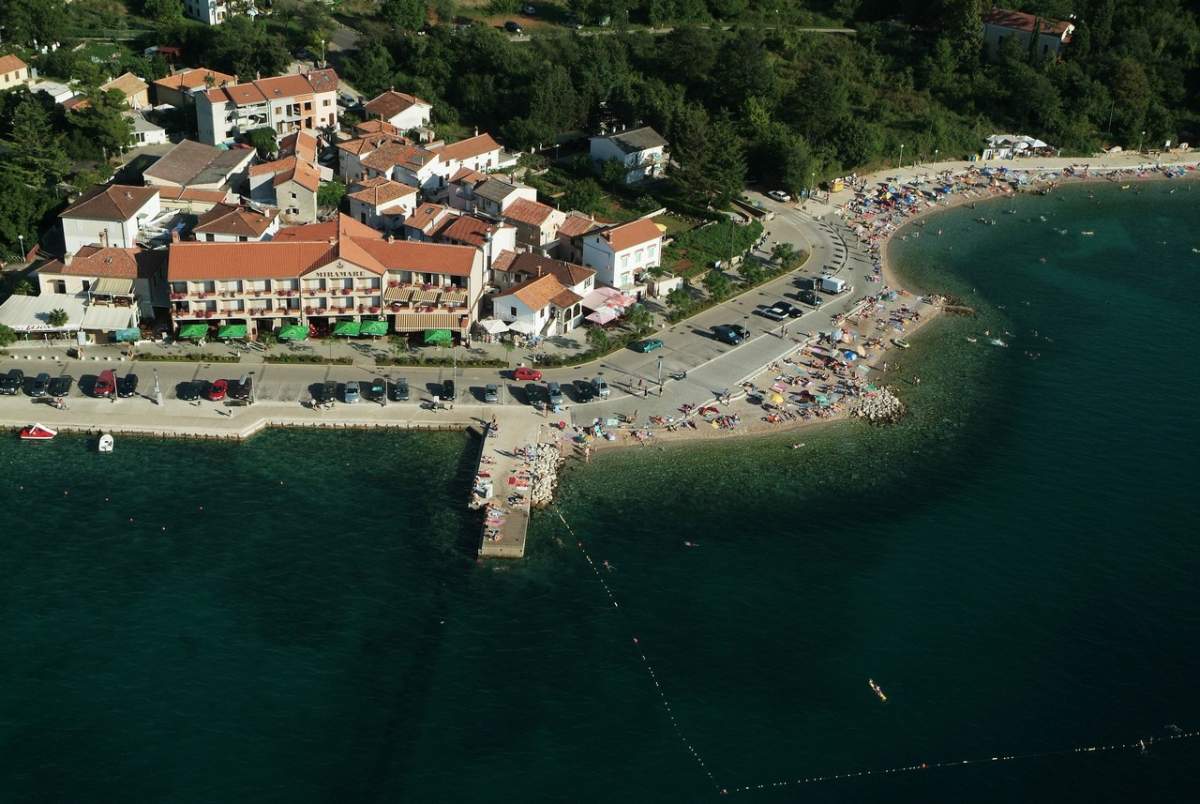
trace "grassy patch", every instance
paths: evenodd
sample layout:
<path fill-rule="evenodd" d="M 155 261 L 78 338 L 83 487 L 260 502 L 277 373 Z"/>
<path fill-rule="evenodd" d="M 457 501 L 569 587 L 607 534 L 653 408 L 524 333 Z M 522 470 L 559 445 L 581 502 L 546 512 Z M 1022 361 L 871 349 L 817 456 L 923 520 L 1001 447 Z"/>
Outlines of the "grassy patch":
<path fill-rule="evenodd" d="M 264 362 L 278 364 L 319 364 L 342 365 L 350 365 L 354 362 L 352 358 L 346 357 L 331 358 L 315 354 L 274 354 L 265 356 Z"/>
<path fill-rule="evenodd" d="M 757 220 L 743 227 L 727 219 L 709 225 L 681 232 L 664 251 L 664 266 L 673 270 L 680 265 L 676 272 L 682 275 L 691 275 L 705 270 L 718 261 L 727 262 L 731 257 L 745 254 L 761 236 L 764 227 Z"/>

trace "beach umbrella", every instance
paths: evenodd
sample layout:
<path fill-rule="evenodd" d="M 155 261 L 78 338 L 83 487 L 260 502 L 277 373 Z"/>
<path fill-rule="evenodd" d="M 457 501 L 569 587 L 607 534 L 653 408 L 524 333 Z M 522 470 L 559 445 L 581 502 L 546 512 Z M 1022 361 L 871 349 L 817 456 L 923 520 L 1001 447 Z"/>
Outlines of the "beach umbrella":
<path fill-rule="evenodd" d="M 772 403 L 776 405 L 782 405 L 785 401 L 784 397 L 780 394 L 776 392 L 772 394 L 770 398 Z"/>

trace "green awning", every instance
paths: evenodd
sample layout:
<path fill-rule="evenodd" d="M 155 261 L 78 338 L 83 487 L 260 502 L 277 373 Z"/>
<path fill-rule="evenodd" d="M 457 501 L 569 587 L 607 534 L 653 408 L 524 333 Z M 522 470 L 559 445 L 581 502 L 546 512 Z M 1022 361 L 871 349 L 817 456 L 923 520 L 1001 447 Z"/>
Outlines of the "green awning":
<path fill-rule="evenodd" d="M 360 334 L 364 335 L 381 336 L 386 335 L 388 331 L 388 325 L 387 321 L 373 320 L 361 322 Z"/>
<path fill-rule="evenodd" d="M 203 323 L 194 323 L 181 326 L 178 336 L 179 339 L 192 339 L 196 340 L 204 338 L 207 336 L 209 329 L 208 325 Z"/>
<path fill-rule="evenodd" d="M 453 340 L 452 330 L 448 329 L 427 329 L 424 333 L 424 344 L 452 344 Z"/>
<path fill-rule="evenodd" d="M 140 339 L 140 330 L 137 328 L 126 328 L 114 331 L 114 339 L 118 342 L 135 342 Z"/>
<path fill-rule="evenodd" d="M 342 321 L 337 323 L 334 329 L 333 334 L 337 336 L 356 336 L 360 334 L 361 324 L 356 321 Z"/>
<path fill-rule="evenodd" d="M 307 339 L 309 335 L 308 326 L 297 324 L 281 327 L 278 333 L 278 339 L 286 341 L 302 341 Z"/>
<path fill-rule="evenodd" d="M 218 331 L 217 336 L 220 339 L 239 339 L 247 337 L 247 325 L 243 324 L 232 324 L 221 326 Z"/>

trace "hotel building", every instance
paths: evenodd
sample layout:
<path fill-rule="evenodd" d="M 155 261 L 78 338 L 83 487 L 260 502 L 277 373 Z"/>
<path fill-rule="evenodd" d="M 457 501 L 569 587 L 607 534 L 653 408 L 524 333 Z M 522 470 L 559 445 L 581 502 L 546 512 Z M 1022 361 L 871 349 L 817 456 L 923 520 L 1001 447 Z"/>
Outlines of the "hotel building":
<path fill-rule="evenodd" d="M 343 214 L 334 221 L 281 229 L 270 242 L 209 243 L 175 242 L 170 247 L 167 268 L 172 315 L 177 327 L 203 322 L 211 325 L 246 324 L 250 336 L 289 324 L 309 325 L 316 333 L 331 333 L 340 322 L 383 322 L 382 332 L 413 333 L 444 328 L 465 337 L 477 317 L 484 286 L 483 256 L 477 249 L 465 246 L 395 241 Z"/>

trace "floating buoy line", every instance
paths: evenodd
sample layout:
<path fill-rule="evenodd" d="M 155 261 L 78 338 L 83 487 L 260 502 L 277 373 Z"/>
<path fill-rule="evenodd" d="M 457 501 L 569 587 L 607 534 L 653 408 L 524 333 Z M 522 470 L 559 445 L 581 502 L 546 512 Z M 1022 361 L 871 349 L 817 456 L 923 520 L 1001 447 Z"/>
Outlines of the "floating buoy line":
<path fill-rule="evenodd" d="M 1200 738 L 1200 730 L 1185 731 L 1175 724 L 1165 726 L 1166 733 L 1158 736 L 1142 737 L 1129 742 L 1097 745 L 1083 745 L 1062 749 L 918 763 L 900 766 L 815 775 L 733 787 L 723 786 L 685 733 L 653 666 L 643 651 L 638 637 L 634 633 L 631 638 L 642 664 L 653 684 L 678 739 L 692 757 L 719 794 L 727 795 L 873 777 L 892 776 L 923 771 L 995 764 L 1062 756 L 1135 751 L 1146 755 L 1154 744 Z M 585 545 L 568 523 L 560 510 L 555 511 L 572 537 L 614 609 L 620 609 L 620 604 L 600 569 L 605 564 L 594 561 Z M 883 703 L 887 703 L 887 696 L 873 679 L 868 679 L 868 685 Z"/>
<path fill-rule="evenodd" d="M 677 737 L 699 766 L 717 791 L 723 794 L 729 792 L 722 788 L 709 766 L 683 731 L 664 688 L 660 682 L 653 666 L 641 648 L 640 640 L 636 634 L 632 634 L 631 639 L 639 657 L 653 684 Z M 620 605 L 600 569 L 600 565 L 595 562 L 582 541 L 575 533 L 559 509 L 557 514 L 569 533 L 575 540 L 576 544 L 610 601 L 614 609 L 620 609 Z"/>

